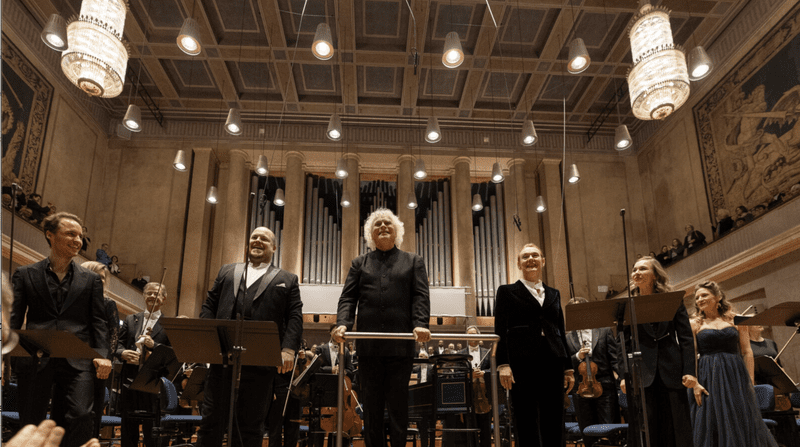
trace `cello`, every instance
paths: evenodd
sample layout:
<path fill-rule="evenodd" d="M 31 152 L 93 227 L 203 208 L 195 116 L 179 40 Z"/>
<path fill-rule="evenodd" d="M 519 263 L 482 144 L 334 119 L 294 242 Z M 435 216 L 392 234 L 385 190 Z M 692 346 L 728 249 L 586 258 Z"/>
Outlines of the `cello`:
<path fill-rule="evenodd" d="M 591 360 L 591 356 L 587 354 L 579 366 L 579 372 L 582 377 L 582 381 L 577 390 L 577 394 L 583 398 L 596 398 L 601 396 L 603 391 L 602 386 L 595 378 L 597 371 L 597 365 Z M 589 348 L 591 343 L 587 340 L 584 343 L 584 348 Z"/>
<path fill-rule="evenodd" d="M 344 379 L 345 383 L 344 385 L 345 391 L 343 407 L 343 417 L 342 428 L 343 434 L 347 434 L 351 438 L 360 435 L 363 427 L 363 423 L 360 414 L 364 414 L 356 394 L 352 387 L 351 379 L 345 375 Z M 336 427 L 338 412 L 338 407 L 322 407 L 321 412 L 322 417 L 320 427 L 327 432 L 331 433 L 336 432 Z"/>

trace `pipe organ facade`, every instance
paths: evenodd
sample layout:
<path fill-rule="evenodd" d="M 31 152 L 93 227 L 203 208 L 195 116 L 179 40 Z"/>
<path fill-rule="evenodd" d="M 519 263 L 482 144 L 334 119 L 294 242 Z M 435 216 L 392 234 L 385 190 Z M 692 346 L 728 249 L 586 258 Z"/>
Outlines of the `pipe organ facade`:
<path fill-rule="evenodd" d="M 305 222 L 304 237 L 302 282 L 306 284 L 340 284 L 339 273 L 341 266 L 342 216 L 340 203 L 342 194 L 342 181 L 334 178 L 327 178 L 316 175 L 307 175 L 306 180 Z"/>
<path fill-rule="evenodd" d="M 505 220 L 503 202 L 503 184 L 487 182 L 472 185 L 472 194 L 480 194 L 484 206 L 481 211 L 473 211 L 473 236 L 475 251 L 476 312 L 476 316 L 494 316 L 495 294 L 498 286 L 507 283 L 507 276 L 505 230 Z"/>
<path fill-rule="evenodd" d="M 453 286 L 452 249 L 451 243 L 452 225 L 450 206 L 450 181 L 445 179 L 415 183 L 415 193 L 418 203 L 415 222 L 416 242 L 416 251 L 423 257 L 427 270 L 430 285 L 440 287 Z"/>
<path fill-rule="evenodd" d="M 257 227 L 268 227 L 275 235 L 276 249 L 272 259 L 272 264 L 277 267 L 281 268 L 282 236 L 284 211 L 284 207 L 275 205 L 274 200 L 277 189 L 285 189 L 285 178 L 270 176 L 262 177 L 251 172 L 251 184 L 250 189 L 251 193 L 250 206 L 252 211 L 250 217 L 249 228 L 248 235 Z"/>

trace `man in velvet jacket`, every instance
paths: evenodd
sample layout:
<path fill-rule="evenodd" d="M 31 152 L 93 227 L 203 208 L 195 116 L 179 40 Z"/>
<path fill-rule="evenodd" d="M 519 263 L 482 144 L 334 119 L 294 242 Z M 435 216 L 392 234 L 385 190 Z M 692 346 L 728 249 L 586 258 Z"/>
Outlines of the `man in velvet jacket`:
<path fill-rule="evenodd" d="M 396 245 L 401 245 L 404 232 L 402 222 L 388 209 L 381 208 L 373 212 L 367 219 L 365 225 L 365 238 L 372 251 L 353 260 L 339 300 L 337 322 L 338 326 L 330 333 L 337 344 L 343 341 L 346 330 L 351 330 L 356 322 L 356 309 L 358 309 L 358 332 L 377 332 L 414 333 L 417 342 L 427 342 L 430 338 L 429 324 L 430 306 L 428 280 L 424 262 L 419 255 L 399 250 Z M 385 447 L 384 420 L 384 407 L 388 408 L 391 445 L 395 447 L 405 446 L 408 417 L 408 385 L 415 355 L 415 341 L 373 340 L 360 340 L 358 344 L 359 362 L 359 373 L 365 413 L 365 443 L 367 447 Z"/>
<path fill-rule="evenodd" d="M 155 441 L 152 435 L 153 417 L 140 419 L 133 416 L 134 411 L 144 411 L 151 414 L 156 413 L 156 406 L 159 402 L 156 395 L 130 389 L 130 385 L 135 379 L 139 371 L 141 357 L 147 352 L 152 350 L 158 345 L 170 345 L 166 332 L 160 324 L 161 310 L 167 295 L 166 288 L 161 284 L 152 281 L 144 287 L 143 294 L 147 310 L 126 317 L 120 330 L 119 341 L 116 352 L 117 357 L 124 362 L 121 373 L 122 387 L 122 414 L 121 447 L 136 447 L 139 443 L 139 426 L 141 422 L 145 446 L 150 447 L 155 446 Z"/>
<path fill-rule="evenodd" d="M 103 284 L 100 276 L 72 261 L 82 246 L 82 225 L 78 216 L 61 212 L 47 217 L 43 222 L 44 233 L 51 250 L 49 257 L 34 264 L 19 267 L 13 276 L 14 301 L 11 312 L 11 329 L 21 329 L 27 317 L 26 330 L 57 330 L 71 332 L 99 353 L 96 359 L 54 358 L 22 358 L 15 366 L 18 384 L 20 416 L 22 425 L 32 424 L 37 425 L 45 419 L 50 398 L 60 405 L 55 405 L 50 418 L 66 430 L 62 445 L 69 447 L 77 447 L 90 440 L 93 430 L 94 377 L 105 380 L 111 371 L 111 361 L 105 358 L 109 350 L 103 296 Z"/>
<path fill-rule="evenodd" d="M 541 281 L 545 260 L 538 246 L 534 244 L 526 244 L 518 255 L 518 266 L 524 278 L 513 284 L 499 286 L 496 296 L 495 321 L 495 333 L 500 336 L 496 355 L 501 386 L 511 391 L 518 444 L 523 446 L 546 447 L 562 445 L 564 389 L 568 393 L 574 384 L 574 371 L 568 355 L 564 319 L 558 290 L 546 286 Z"/>
<path fill-rule="evenodd" d="M 208 293 L 200 314 L 200 318 L 225 319 L 236 319 L 240 313 L 245 320 L 276 322 L 281 344 L 282 365 L 277 368 L 269 367 L 243 366 L 241 373 L 240 392 L 237 398 L 234 412 L 233 442 L 228 444 L 245 447 L 261 447 L 263 439 L 263 424 L 272 401 L 274 379 L 277 374 L 292 371 L 295 350 L 299 349 L 303 330 L 301 298 L 297 276 L 271 265 L 272 256 L 276 248 L 275 235 L 267 227 L 257 227 L 251 234 L 248 246 L 249 262 L 224 265 L 220 270 L 212 288 Z M 220 365 L 212 365 L 207 376 L 202 407 L 203 422 L 199 431 L 198 446 L 221 446 L 223 434 L 227 427 L 230 390 L 230 368 L 224 368 Z"/>

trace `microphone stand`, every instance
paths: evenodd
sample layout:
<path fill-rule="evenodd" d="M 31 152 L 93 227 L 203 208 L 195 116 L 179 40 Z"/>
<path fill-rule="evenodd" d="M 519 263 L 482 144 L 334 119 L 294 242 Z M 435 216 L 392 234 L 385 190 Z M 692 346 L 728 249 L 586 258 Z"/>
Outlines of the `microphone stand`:
<path fill-rule="evenodd" d="M 619 308 L 617 319 L 618 331 L 620 335 L 620 345 L 622 350 L 624 367 L 630 387 L 625 387 L 632 391 L 633 395 L 629 401 L 634 403 L 633 409 L 629 404 L 628 417 L 636 431 L 633 441 L 634 445 L 644 447 L 650 447 L 649 427 L 647 415 L 647 410 L 644 386 L 640 379 L 641 363 L 641 352 L 639 344 L 638 327 L 633 298 L 631 294 L 629 265 L 627 245 L 627 237 L 625 221 L 625 209 L 621 209 L 620 214 L 622 221 L 625 260 L 627 296 L 627 305 L 630 309 L 632 333 L 631 344 L 633 353 L 627 354 L 623 327 L 624 315 L 624 305 Z M 641 408 L 635 408 L 641 401 Z"/>
<path fill-rule="evenodd" d="M 14 243 L 15 223 L 16 205 L 17 199 L 17 191 L 23 189 L 16 183 L 12 183 L 11 188 L 11 225 L 9 238 L 10 240 L 9 256 L 8 275 L 8 279 L 10 280 L 12 276 L 13 260 Z"/>

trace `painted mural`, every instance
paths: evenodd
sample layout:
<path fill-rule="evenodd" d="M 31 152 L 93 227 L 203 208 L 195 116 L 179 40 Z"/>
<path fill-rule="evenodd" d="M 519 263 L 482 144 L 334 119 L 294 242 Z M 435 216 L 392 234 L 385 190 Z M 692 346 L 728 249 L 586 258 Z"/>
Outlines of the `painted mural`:
<path fill-rule="evenodd" d="M 727 212 L 732 214 L 739 206 L 766 211 L 800 193 L 800 163 L 800 40 L 800 8 L 795 8 L 694 108 L 694 112 L 712 216 Z"/>
<path fill-rule="evenodd" d="M 12 43 L 3 36 L 2 41 L 2 182 L 4 186 L 18 179 L 26 194 L 34 192 L 38 176 L 47 123 L 53 96 L 53 88 Z"/>

